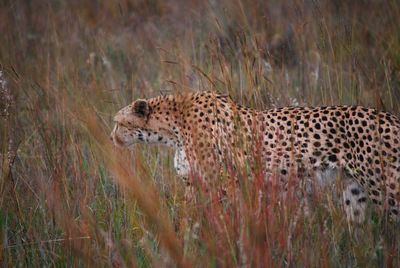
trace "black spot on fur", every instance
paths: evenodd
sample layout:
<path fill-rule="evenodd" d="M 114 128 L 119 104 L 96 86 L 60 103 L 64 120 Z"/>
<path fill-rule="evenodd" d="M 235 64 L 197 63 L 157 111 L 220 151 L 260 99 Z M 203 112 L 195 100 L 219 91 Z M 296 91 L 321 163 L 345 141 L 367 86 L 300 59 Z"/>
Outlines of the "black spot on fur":
<path fill-rule="evenodd" d="M 351 193 L 354 195 L 359 195 L 360 194 L 360 190 L 357 188 L 353 188 L 352 190 L 351 188 Z"/>

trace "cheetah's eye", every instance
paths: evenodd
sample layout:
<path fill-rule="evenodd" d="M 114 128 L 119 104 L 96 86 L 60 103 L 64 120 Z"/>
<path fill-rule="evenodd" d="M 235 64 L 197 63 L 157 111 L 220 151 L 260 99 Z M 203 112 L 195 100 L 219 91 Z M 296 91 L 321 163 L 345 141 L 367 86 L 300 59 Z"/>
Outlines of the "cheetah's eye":
<path fill-rule="evenodd" d="M 124 124 L 120 122 L 116 122 L 117 128 L 126 128 L 128 127 Z"/>

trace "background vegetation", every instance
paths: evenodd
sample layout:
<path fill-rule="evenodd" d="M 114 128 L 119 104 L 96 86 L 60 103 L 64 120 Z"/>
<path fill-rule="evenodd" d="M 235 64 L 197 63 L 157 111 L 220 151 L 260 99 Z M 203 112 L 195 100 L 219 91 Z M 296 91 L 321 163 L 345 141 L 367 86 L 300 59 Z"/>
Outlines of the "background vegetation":
<path fill-rule="evenodd" d="M 257 266 L 318 267 L 337 266 L 347 267 L 400 266 L 398 226 L 381 219 L 371 211 L 366 223 L 360 226 L 348 226 L 339 202 L 331 191 L 315 194 L 316 201 L 308 216 L 302 213 L 301 204 L 290 199 L 280 200 L 277 189 L 264 186 L 255 169 L 243 185 L 239 197 L 225 203 L 215 202 L 212 194 L 199 194 L 197 203 L 184 205 L 183 198 L 184 186 L 172 169 L 172 152 L 166 148 L 139 146 L 132 152 L 116 152 L 108 140 L 114 112 L 134 99 L 184 91 L 213 90 L 231 95 L 237 102 L 256 108 L 297 105 L 363 104 L 398 114 L 400 90 L 400 3 L 396 1 L 314 1 L 302 0 L 272 1 L 254 0 L 190 1 L 168 0 L 72 1 L 6 0 L 0 2 L 0 156 L 1 170 L 0 193 L 0 261 L 4 266 L 176 266 Z"/>

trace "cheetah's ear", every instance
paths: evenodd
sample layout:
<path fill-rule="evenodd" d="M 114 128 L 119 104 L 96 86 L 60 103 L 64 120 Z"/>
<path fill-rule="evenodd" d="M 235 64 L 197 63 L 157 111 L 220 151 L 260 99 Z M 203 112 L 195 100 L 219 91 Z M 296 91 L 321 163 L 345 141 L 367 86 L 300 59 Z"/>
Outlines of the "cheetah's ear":
<path fill-rule="evenodd" d="M 135 101 L 133 105 L 133 113 L 136 115 L 140 117 L 147 118 L 150 112 L 149 106 L 147 101 L 145 100 L 140 99 L 136 101 Z"/>

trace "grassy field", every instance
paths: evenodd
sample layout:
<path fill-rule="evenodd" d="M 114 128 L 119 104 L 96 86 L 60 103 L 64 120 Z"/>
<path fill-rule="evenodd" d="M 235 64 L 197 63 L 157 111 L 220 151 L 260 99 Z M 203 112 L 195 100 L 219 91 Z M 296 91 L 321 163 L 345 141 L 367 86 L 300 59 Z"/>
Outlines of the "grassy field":
<path fill-rule="evenodd" d="M 367 222 L 358 226 L 347 223 L 340 204 L 331 192 L 316 193 L 313 207 L 308 216 L 302 213 L 301 204 L 290 198 L 283 200 L 279 199 L 279 189 L 266 188 L 255 169 L 246 177 L 238 198 L 221 204 L 199 190 L 198 203 L 184 203 L 184 184 L 174 172 L 171 149 L 138 145 L 133 152 L 116 151 L 108 139 L 114 113 L 134 99 L 186 91 L 212 90 L 230 94 L 238 103 L 260 109 L 291 105 L 361 104 L 399 114 L 400 82 L 400 3 L 396 1 L 300 1 L 225 0 L 219 1 L 140 0 L 102 1 L 42 1 L 0 0 L 0 248 L 0 263 L 4 266 L 44 267 L 49 266 L 124 266 L 155 267 L 169 266 L 226 267 L 238 266 L 271 267 L 400 267 L 399 226 L 381 219 L 370 209 Z"/>

